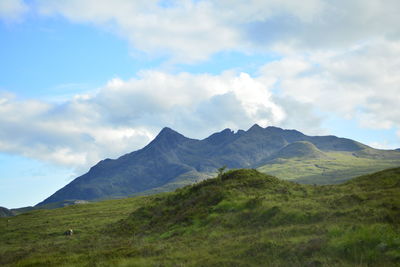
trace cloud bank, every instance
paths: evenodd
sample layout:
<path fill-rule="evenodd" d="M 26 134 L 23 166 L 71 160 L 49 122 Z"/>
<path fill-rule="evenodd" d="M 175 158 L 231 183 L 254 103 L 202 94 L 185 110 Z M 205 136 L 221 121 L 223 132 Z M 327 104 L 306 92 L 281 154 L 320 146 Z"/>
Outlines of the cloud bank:
<path fill-rule="evenodd" d="M 315 111 L 327 112 L 358 121 L 361 125 L 375 129 L 400 128 L 400 112 L 398 108 L 400 87 L 399 65 L 400 42 L 379 42 L 360 46 L 334 53 L 321 53 L 308 56 L 289 55 L 279 60 L 269 62 L 260 68 L 257 76 L 231 71 L 227 71 L 218 75 L 181 73 L 171 74 L 166 72 L 149 70 L 140 72 L 135 79 L 123 80 L 115 77 L 97 91 L 86 95 L 77 95 L 71 100 L 58 104 L 34 100 L 20 100 L 10 95 L 3 95 L 0 99 L 0 150 L 46 160 L 73 167 L 86 168 L 104 157 L 115 157 L 139 148 L 149 142 L 162 127 L 169 126 L 191 137 L 204 138 L 209 134 L 227 127 L 234 129 L 246 129 L 254 123 L 258 123 L 263 126 L 272 125 L 298 129 L 310 134 L 324 133 L 320 126 L 322 119 Z"/>
<path fill-rule="evenodd" d="M 139 148 L 151 140 L 162 127 L 170 126 L 192 137 L 204 138 L 213 131 L 228 127 L 235 129 L 249 127 L 256 122 L 263 126 L 277 124 L 285 119 L 286 115 L 283 109 L 273 101 L 269 89 L 266 85 L 244 73 L 227 72 L 220 75 L 198 75 L 183 73 L 174 75 L 156 71 L 143 71 L 137 78 L 125 81 L 117 78 L 111 80 L 103 87 L 91 95 L 78 95 L 66 102 L 57 104 L 34 100 L 20 100 L 10 95 L 3 95 L 0 99 L 0 150 L 49 161 L 72 167 L 85 168 L 106 157 L 116 157 Z"/>
<path fill-rule="evenodd" d="M 400 2 L 396 0 L 371 0 L 367 1 L 357 0 L 340 0 L 336 1 L 318 0 L 293 1 L 289 0 L 274 0 L 264 1 L 252 0 L 246 1 L 208 0 L 198 1 L 184 0 L 176 1 L 172 0 L 166 1 L 151 0 L 141 1 L 117 0 L 112 1 L 104 0 L 36 0 L 41 13 L 47 15 L 60 15 L 74 22 L 87 23 L 112 31 L 128 40 L 134 48 L 154 56 L 168 55 L 173 62 L 193 62 L 205 60 L 211 55 L 220 51 L 239 51 L 249 53 L 264 51 L 283 51 L 287 50 L 304 51 L 319 49 L 330 49 L 345 48 L 351 45 L 377 38 L 388 40 L 398 40 L 400 36 L 400 17 L 398 13 Z"/>
<path fill-rule="evenodd" d="M 145 70 L 128 80 L 114 78 L 94 93 L 78 95 L 62 103 L 55 103 L 22 99 L 6 93 L 0 95 L 0 151 L 8 152 L 57 163 L 83 170 L 104 157 L 116 157 L 145 145 L 163 126 L 169 126 L 191 137 L 202 138 L 211 133 L 227 127 L 234 129 L 245 129 L 255 123 L 293 128 L 312 134 L 322 133 L 321 124 L 325 112 L 357 122 L 363 127 L 375 129 L 396 129 L 400 138 L 400 39 L 400 17 L 397 13 L 400 8 L 400 2 L 395 0 L 345 1 L 306 0 L 301 2 L 288 0 L 250 1 L 205 0 L 201 1 L 109 0 L 38 0 L 31 2 L 29 7 L 22 1 L 0 1 L 0 19 L 20 18 L 28 9 L 37 10 L 41 16 L 59 16 L 75 23 L 85 23 L 110 31 L 129 41 L 133 49 L 154 57 L 164 58 L 169 64 L 206 62 L 213 54 L 223 51 L 234 51 L 248 54 L 277 53 L 280 59 L 266 63 L 253 75 L 228 70 L 219 74 L 170 73 L 165 71 Z"/>
<path fill-rule="evenodd" d="M 378 129 L 387 129 L 400 126 L 400 111 L 397 107 L 400 99 L 400 46 L 400 41 L 390 42 L 377 41 L 338 52 L 315 53 L 309 56 L 288 56 L 281 60 L 266 64 L 261 71 L 264 77 L 274 79 L 283 97 L 291 97 L 302 103 L 312 105 L 322 111 L 335 113 L 344 118 L 357 119 L 362 126 Z"/>

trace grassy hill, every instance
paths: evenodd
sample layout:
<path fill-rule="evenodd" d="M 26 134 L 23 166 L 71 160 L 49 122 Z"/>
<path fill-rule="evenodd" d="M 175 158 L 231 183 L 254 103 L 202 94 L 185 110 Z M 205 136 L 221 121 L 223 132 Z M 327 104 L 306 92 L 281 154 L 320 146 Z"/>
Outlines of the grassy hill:
<path fill-rule="evenodd" d="M 323 152 L 318 149 L 315 145 L 307 141 L 299 141 L 289 144 L 277 152 L 270 157 L 274 159 L 279 158 L 287 159 L 290 158 L 298 158 L 300 157 L 304 159 L 313 158 L 325 158 L 326 156 Z"/>
<path fill-rule="evenodd" d="M 342 182 L 358 176 L 386 169 L 395 167 L 400 165 L 400 155 L 398 152 L 373 149 L 368 148 L 356 152 L 334 151 L 324 151 L 322 156 L 307 157 L 303 156 L 285 157 L 278 156 L 257 168 L 261 172 L 277 176 L 278 178 L 285 179 L 308 184 L 332 184 Z"/>
<path fill-rule="evenodd" d="M 182 188 L 170 193 L 70 206 L 53 210 L 36 210 L 13 217 L 0 219 L 0 265 L 11 266 L 216 266 L 400 266 L 400 167 L 356 178 L 343 184 L 320 186 L 302 185 L 263 174 L 255 170 L 239 170 L 229 171 L 218 178 L 205 180 L 192 186 Z M 72 227 L 74 235 L 65 237 L 62 233 Z"/>

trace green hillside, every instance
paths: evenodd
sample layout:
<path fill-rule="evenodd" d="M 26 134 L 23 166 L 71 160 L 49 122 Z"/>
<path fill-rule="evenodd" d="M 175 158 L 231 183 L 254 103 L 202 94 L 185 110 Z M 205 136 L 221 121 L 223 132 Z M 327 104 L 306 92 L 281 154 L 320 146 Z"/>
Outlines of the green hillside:
<path fill-rule="evenodd" d="M 230 171 L 214 179 L 210 179 L 182 188 L 170 193 L 70 206 L 52 210 L 38 210 L 7 218 L 0 218 L 0 266 L 19 266 L 400 266 L 400 167 L 356 178 L 343 184 L 322 186 L 303 185 L 286 181 L 252 170 L 238 170 Z M 63 232 L 70 228 L 74 230 L 73 236 L 64 236 Z"/>
<path fill-rule="evenodd" d="M 358 152 L 330 151 L 323 151 L 324 156 L 316 157 L 306 157 L 302 156 L 292 157 L 279 157 L 279 155 L 274 159 L 257 168 L 261 172 L 277 176 L 278 178 L 290 180 L 302 183 L 313 184 L 332 184 L 342 182 L 358 176 L 398 166 L 400 166 L 400 153 L 393 151 L 388 151 L 372 149 L 365 149 Z"/>
<path fill-rule="evenodd" d="M 290 144 L 286 146 L 271 156 L 273 158 L 284 158 L 284 159 L 300 157 L 304 159 L 311 158 L 325 158 L 326 156 L 323 152 L 318 149 L 315 145 L 307 141 L 298 141 Z"/>

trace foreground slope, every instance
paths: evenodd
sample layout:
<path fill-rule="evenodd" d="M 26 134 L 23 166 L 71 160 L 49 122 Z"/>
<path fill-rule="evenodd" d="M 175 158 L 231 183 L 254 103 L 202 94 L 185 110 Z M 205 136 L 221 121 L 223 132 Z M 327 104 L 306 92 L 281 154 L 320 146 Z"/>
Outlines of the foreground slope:
<path fill-rule="evenodd" d="M 134 195 L 147 194 L 173 190 L 179 187 L 209 178 L 220 167 L 225 165 L 229 168 L 250 168 L 259 167 L 262 172 L 271 173 L 283 179 L 302 179 L 312 183 L 333 183 L 336 178 L 340 180 L 348 179 L 354 176 L 399 165 L 400 161 L 400 151 L 382 152 L 371 148 L 358 142 L 349 139 L 332 136 L 308 136 L 294 130 L 285 130 L 275 127 L 264 128 L 255 125 L 246 131 L 240 130 L 236 133 L 227 128 L 202 140 L 190 139 L 169 128 L 164 128 L 155 139 L 142 149 L 125 155 L 115 160 L 107 159 L 100 162 L 91 168 L 89 172 L 77 178 L 42 202 L 38 206 L 45 207 L 52 203 L 77 200 L 95 200 L 111 198 L 119 198 Z M 294 171 L 294 175 L 289 171 L 294 170 L 292 163 L 300 160 L 308 160 L 313 168 L 299 168 L 295 166 L 300 171 Z M 339 162 L 339 167 L 334 163 Z"/>
<path fill-rule="evenodd" d="M 16 216 L 10 220 L 0 219 L 0 265 L 39 266 L 161 266 L 355 266 L 398 266 L 400 262 L 400 167 L 356 178 L 343 184 L 323 186 L 302 185 L 282 180 L 251 170 L 230 171 L 215 179 L 211 179 L 175 191 L 151 196 L 101 202 L 50 210 L 40 210 Z M 72 236 L 63 236 L 62 232 L 72 227 L 76 233 Z"/>

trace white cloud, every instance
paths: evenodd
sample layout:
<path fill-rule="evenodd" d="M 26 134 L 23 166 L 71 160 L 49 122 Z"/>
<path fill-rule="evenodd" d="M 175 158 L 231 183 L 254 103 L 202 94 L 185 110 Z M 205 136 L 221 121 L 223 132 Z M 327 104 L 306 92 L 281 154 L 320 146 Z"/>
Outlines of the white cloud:
<path fill-rule="evenodd" d="M 326 130 L 321 127 L 324 117 L 316 113 L 316 109 L 314 106 L 307 103 L 303 103 L 289 96 L 282 97 L 274 96 L 273 99 L 275 103 L 282 107 L 286 114 L 285 119 L 276 125 L 286 129 L 294 129 L 302 132 L 308 135 L 325 135 L 332 134 Z"/>
<path fill-rule="evenodd" d="M 129 146 L 137 147 L 147 141 L 152 136 L 143 128 L 131 129 L 127 127 L 110 127 L 101 123 L 99 114 L 74 101 L 62 105 L 45 103 L 33 100 L 20 100 L 10 97 L 3 100 L 0 105 L 0 151 L 14 153 L 33 158 L 76 168 L 85 167 L 94 163 L 106 155 L 118 156 L 123 152 L 128 152 Z"/>
<path fill-rule="evenodd" d="M 159 1 L 135 1 L 117 0 L 113 1 L 101 0 L 94 1 L 90 0 L 84 1 L 77 0 L 63 1 L 52 1 L 42 0 L 40 5 L 42 14 L 61 14 L 73 21 L 92 23 L 113 31 L 130 41 L 134 48 L 154 56 L 172 56 L 175 61 L 188 62 L 207 59 L 209 55 L 217 51 L 235 48 L 237 44 L 239 36 L 236 30 L 222 23 L 217 10 L 214 9 L 212 3 L 205 1 L 194 3 L 187 1 L 176 2 L 171 8 L 165 8 L 159 5 Z"/>
<path fill-rule="evenodd" d="M 190 137 L 203 138 L 209 134 L 227 127 L 234 129 L 246 129 L 254 123 L 258 123 L 263 126 L 274 125 L 301 130 L 308 134 L 326 134 L 320 127 L 323 117 L 316 115 L 318 111 L 333 113 L 339 116 L 353 118 L 366 127 L 379 128 L 400 128 L 400 115 L 398 105 L 400 98 L 399 58 L 400 42 L 394 41 L 379 40 L 340 50 L 300 55 L 289 54 L 276 61 L 268 63 L 260 69 L 258 76 L 253 77 L 245 73 L 227 71 L 218 75 L 181 73 L 175 74 L 151 70 L 139 72 L 136 78 L 125 80 L 117 78 L 111 80 L 96 92 L 75 96 L 68 101 L 55 103 L 32 100 L 20 100 L 6 94 L 0 96 L 0 150 L 73 167 L 83 170 L 106 157 L 114 158 L 137 149 L 149 142 L 162 127 L 169 126 Z"/>
<path fill-rule="evenodd" d="M 400 110 L 398 106 L 400 99 L 400 42 L 378 40 L 344 50 L 324 53 L 317 53 L 303 57 L 290 55 L 281 60 L 266 64 L 260 71 L 262 79 L 275 80 L 275 85 L 280 91 L 281 97 L 290 97 L 301 103 L 307 104 L 322 111 L 334 113 L 345 118 L 354 118 L 360 122 L 362 126 L 378 129 L 400 128 Z"/>
<path fill-rule="evenodd" d="M 317 49 L 335 49 L 339 47 L 345 48 L 349 46 L 375 38 L 398 39 L 400 35 L 400 29 L 396 26 L 400 23 L 400 19 L 396 12 L 400 7 L 400 2 L 395 0 L 384 1 L 376 0 L 367 1 L 357 0 L 351 0 L 325 1 L 322 0 L 318 1 L 309 1 L 304 3 L 305 8 L 303 10 L 295 4 L 302 5 L 304 1 L 289 1 L 293 4 L 280 4 L 279 7 L 291 7 L 286 9 L 282 8 L 281 12 L 275 11 L 271 16 L 252 20 L 245 26 L 245 33 L 247 37 L 255 43 L 262 47 L 270 45 L 273 47 L 277 44 L 285 44 L 285 46 L 309 51 Z M 257 9 L 257 4 L 253 6 Z"/>
<path fill-rule="evenodd" d="M 191 62 L 207 59 L 211 54 L 221 51 L 232 51 L 256 52 L 260 50 L 283 52 L 279 49 L 310 51 L 317 49 L 330 49 L 343 48 L 376 38 L 398 40 L 400 36 L 400 17 L 398 13 L 400 2 L 396 0 L 379 1 L 343 0 L 334 1 L 322 0 L 307 0 L 303 1 L 279 0 L 260 1 L 256 0 L 246 1 L 211 0 L 195 1 L 188 0 L 180 1 L 170 1 L 166 8 L 159 1 L 95 0 L 37 0 L 42 15 L 60 14 L 75 22 L 90 23 L 114 32 L 129 40 L 134 48 L 154 56 L 167 56 L 174 62 Z"/>
<path fill-rule="evenodd" d="M 211 75 L 205 74 L 195 75 L 187 73 L 182 73 L 174 75 L 156 71 L 146 71 L 139 73 L 139 78 L 126 81 L 115 79 L 111 81 L 95 96 L 89 102 L 97 108 L 101 114 L 107 114 L 107 120 L 114 125 L 146 125 L 158 129 L 167 125 L 174 126 L 190 136 L 202 137 L 214 130 L 219 130 L 224 127 L 241 128 L 249 127 L 252 123 L 257 122 L 262 125 L 273 124 L 283 120 L 285 116 L 284 111 L 271 100 L 271 94 L 264 84 L 244 73 L 226 72 L 220 75 Z M 222 123 L 215 124 L 210 121 L 217 121 Z M 186 126 L 196 123 L 196 127 Z M 237 121 L 233 118 L 242 118 Z"/>
<path fill-rule="evenodd" d="M 126 81 L 115 79 L 109 82 L 90 102 L 102 111 L 108 110 L 107 115 L 114 125 L 128 123 L 133 123 L 146 116 L 161 116 L 172 111 L 186 113 L 191 115 L 202 106 L 215 104 L 216 98 L 227 95 L 236 101 L 235 109 L 245 117 L 263 124 L 277 122 L 284 118 L 284 112 L 271 101 L 271 95 L 266 86 L 255 79 L 244 73 L 237 74 L 233 72 L 228 72 L 218 75 L 180 73 L 175 75 L 157 71 L 146 71 L 139 73 L 139 78 Z M 173 122 L 170 115 L 160 126 Z M 229 121 L 229 114 L 213 114 L 222 117 Z M 264 118 L 261 112 L 268 111 L 270 115 Z M 242 122 L 237 122 L 236 127 L 243 125 Z M 198 134 L 198 129 L 192 132 Z M 185 117 L 181 113 L 178 117 Z"/>
<path fill-rule="evenodd" d="M 131 80 L 113 79 L 96 93 L 78 95 L 62 103 L 21 100 L 5 95 L 0 97 L 0 150 L 77 167 L 87 167 L 105 157 L 115 157 L 138 148 L 148 142 L 163 126 L 169 126 L 191 137 L 202 137 L 225 127 L 245 129 L 256 122 L 263 126 L 275 125 L 302 130 L 308 133 L 321 133 L 319 126 L 322 119 L 316 112 L 330 112 L 342 117 L 356 119 L 363 127 L 380 128 L 400 128 L 400 111 L 398 107 L 400 92 L 400 15 L 400 2 L 396 0 L 379 1 L 341 0 L 336 1 L 320 0 L 293 1 L 289 0 L 249 1 L 206 0 L 200 1 L 172 1 L 165 7 L 157 0 L 111 0 L 38 0 L 30 3 L 47 15 L 61 15 L 74 22 L 89 23 L 116 33 L 129 41 L 134 49 L 174 62 L 194 62 L 206 59 L 214 53 L 227 50 L 254 53 L 261 51 L 277 51 L 282 58 L 263 67 L 256 78 L 244 73 L 225 72 L 218 75 L 181 73 L 173 74 L 157 71 L 143 71 Z M 27 8 L 23 1 L 3 0 L 0 4 L 0 18 L 19 18 Z"/>
<path fill-rule="evenodd" d="M 9 22 L 10 21 L 18 21 L 22 16 L 28 10 L 28 6 L 21 0 L 1 0 L 0 3 L 0 19 L 2 19 Z"/>
<path fill-rule="evenodd" d="M 244 73 L 227 72 L 220 75 L 198 75 L 183 73 L 174 75 L 155 71 L 145 71 L 138 74 L 138 78 L 125 81 L 117 78 L 110 81 L 96 93 L 90 95 L 78 96 L 64 103 L 49 103 L 32 100 L 22 100 L 5 95 L 0 98 L 0 150 L 77 168 L 81 171 L 106 157 L 116 157 L 140 148 L 151 140 L 162 127 L 169 126 L 191 137 L 203 138 L 215 131 L 228 127 L 235 129 L 245 129 L 256 123 L 265 126 L 278 124 L 285 119 L 285 111 L 274 102 L 268 88 L 264 84 Z"/>

